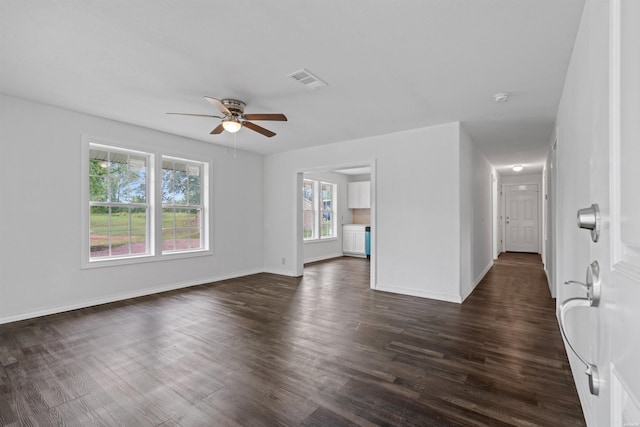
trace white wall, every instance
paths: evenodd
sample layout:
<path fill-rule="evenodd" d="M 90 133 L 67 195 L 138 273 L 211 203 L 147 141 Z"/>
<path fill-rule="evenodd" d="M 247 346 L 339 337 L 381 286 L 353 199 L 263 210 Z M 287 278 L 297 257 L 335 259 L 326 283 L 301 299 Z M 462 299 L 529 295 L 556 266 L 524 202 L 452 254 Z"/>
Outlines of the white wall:
<path fill-rule="evenodd" d="M 460 293 L 463 300 L 469 295 L 493 265 L 492 246 L 492 169 L 490 164 L 478 150 L 465 130 L 461 126 L 460 131 L 460 258 Z"/>
<path fill-rule="evenodd" d="M 556 298 L 558 284 L 556 279 L 557 253 L 556 245 L 557 245 L 556 231 L 557 221 L 556 211 L 557 207 L 557 196 L 556 192 L 557 178 L 557 165 L 556 156 L 557 150 L 555 146 L 555 131 L 554 133 L 544 168 L 546 175 L 546 181 L 544 190 L 546 195 L 545 229 L 542 236 L 546 238 L 545 242 L 546 248 L 543 260 L 549 286 L 552 298 Z"/>
<path fill-rule="evenodd" d="M 264 164 L 265 213 L 265 271 L 295 276 L 300 237 L 297 228 L 296 174 L 302 171 L 330 166 L 375 165 L 372 181 L 374 196 L 375 222 L 373 226 L 376 236 L 374 249 L 377 279 L 372 285 L 375 289 L 443 300 L 461 302 L 460 252 L 461 240 L 460 126 L 457 122 L 443 125 L 368 138 L 337 144 L 270 155 L 266 156 Z M 486 175 L 477 199 L 465 205 L 469 215 L 465 221 L 469 233 L 478 233 L 468 239 L 468 266 L 465 270 L 465 293 L 471 287 L 476 274 L 490 263 L 490 225 L 488 218 L 490 173 L 488 164 L 480 157 L 466 136 L 464 150 L 473 168 L 481 164 L 480 175 Z M 466 198 L 471 198 L 477 187 L 465 184 Z M 469 211 L 476 208 L 483 213 L 477 219 Z M 476 172 L 470 170 L 467 182 L 474 180 Z M 287 265 L 282 265 L 281 258 L 288 260 Z M 481 194 L 486 194 L 487 199 L 481 201 Z"/>
<path fill-rule="evenodd" d="M 0 95 L 0 189 L 2 208 L 0 212 L 0 323 L 187 285 L 263 271 L 262 170 L 262 156 L 240 151 L 234 159 L 232 151 L 213 145 L 104 119 Z M 80 188 L 81 134 L 147 147 L 152 151 L 163 150 L 172 155 L 207 157 L 212 159 L 213 187 L 212 192 L 212 216 L 214 255 L 194 258 L 89 269 L 81 269 Z"/>
<path fill-rule="evenodd" d="M 534 184 L 538 185 L 539 190 L 541 188 L 542 180 L 542 176 L 541 172 L 536 174 L 526 174 L 508 175 L 504 175 L 501 177 L 502 185 L 504 185 Z"/>
<path fill-rule="evenodd" d="M 348 176 L 350 182 L 357 182 L 370 181 L 371 179 L 371 174 L 363 174 L 359 175 L 354 175 Z"/>
<path fill-rule="evenodd" d="M 377 283 L 371 285 L 378 289 L 452 301 L 459 301 L 459 234 L 458 123 L 444 125 L 394 134 L 379 136 L 348 142 L 265 156 L 264 166 L 265 210 L 265 270 L 296 275 L 295 260 L 299 237 L 295 217 L 297 207 L 295 177 L 297 172 L 328 165 L 363 166 L 375 164 L 375 171 L 372 175 L 375 217 L 373 225 L 376 238 L 371 262 L 376 263 Z M 293 261 L 283 268 L 280 261 L 283 257 Z"/>
<path fill-rule="evenodd" d="M 330 172 L 309 172 L 304 174 L 304 179 L 310 179 L 332 183 L 337 185 L 337 192 L 338 196 L 337 203 L 337 216 L 335 219 L 337 222 L 337 238 L 333 239 L 313 240 L 304 242 L 304 263 L 311 262 L 342 256 L 342 225 L 351 223 L 352 219 L 351 211 L 348 209 L 347 198 L 348 193 L 347 190 L 349 179 L 348 175 Z"/>
<path fill-rule="evenodd" d="M 473 197 L 477 189 L 461 185 L 460 168 L 461 150 L 472 165 L 481 164 L 469 139 L 461 143 L 460 125 L 455 123 L 263 157 L 242 151 L 234 159 L 232 150 L 210 144 L 6 96 L 0 96 L 0 191 L 3 207 L 0 211 L 0 233 L 4 243 L 0 248 L 0 323 L 201 283 L 263 271 L 297 275 L 296 267 L 303 256 L 298 210 L 299 177 L 300 172 L 343 167 L 372 166 L 373 203 L 375 235 L 373 268 L 377 273 L 376 289 L 457 302 L 462 301 L 460 256 L 461 190 Z M 81 138 L 83 134 L 173 155 L 211 158 L 213 179 L 212 202 L 213 255 L 101 268 L 81 269 L 80 243 L 82 236 L 80 226 Z M 476 256 L 484 246 L 483 215 L 464 219 L 470 233 L 463 288 L 467 292 L 484 261 Z M 483 211 L 489 200 L 478 199 L 464 205 L 469 209 Z"/>

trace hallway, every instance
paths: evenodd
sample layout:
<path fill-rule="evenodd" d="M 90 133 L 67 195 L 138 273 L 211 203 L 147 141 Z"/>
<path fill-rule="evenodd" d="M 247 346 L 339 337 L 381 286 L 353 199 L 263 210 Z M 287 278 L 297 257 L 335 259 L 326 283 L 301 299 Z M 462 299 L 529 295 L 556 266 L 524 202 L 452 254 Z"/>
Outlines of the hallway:
<path fill-rule="evenodd" d="M 306 265 L 304 278 L 259 274 L 0 326 L 0 425 L 207 425 L 284 425 L 505 426 L 579 426 L 585 425 L 554 314 L 554 302 L 550 297 L 538 254 L 503 254 L 471 296 L 462 305 L 368 290 L 369 263 L 363 259 L 346 257 Z"/>

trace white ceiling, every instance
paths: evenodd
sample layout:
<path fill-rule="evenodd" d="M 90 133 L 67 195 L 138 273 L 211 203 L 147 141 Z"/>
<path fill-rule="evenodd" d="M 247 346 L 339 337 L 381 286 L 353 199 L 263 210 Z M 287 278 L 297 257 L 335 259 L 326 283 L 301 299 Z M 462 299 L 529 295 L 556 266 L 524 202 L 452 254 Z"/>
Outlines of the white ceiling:
<path fill-rule="evenodd" d="M 237 147 L 264 154 L 356 139 L 460 120 L 489 161 L 504 175 L 513 163 L 525 163 L 527 172 L 539 171 L 546 153 L 584 0 L 273 0 L 269 1 L 123 0 L 1 0 L 0 5 L 0 89 L 2 93 L 222 145 L 233 145 L 232 134 L 208 135 L 218 123 L 217 119 L 165 115 L 165 112 L 218 113 L 202 96 L 239 98 L 247 103 L 246 113 L 286 113 L 289 122 L 257 122 L 278 134 L 270 139 L 244 128 L 237 135 Z M 310 92 L 287 75 L 305 67 L 330 85 Z M 508 103 L 494 103 L 492 95 L 504 91 L 513 93 Z"/>

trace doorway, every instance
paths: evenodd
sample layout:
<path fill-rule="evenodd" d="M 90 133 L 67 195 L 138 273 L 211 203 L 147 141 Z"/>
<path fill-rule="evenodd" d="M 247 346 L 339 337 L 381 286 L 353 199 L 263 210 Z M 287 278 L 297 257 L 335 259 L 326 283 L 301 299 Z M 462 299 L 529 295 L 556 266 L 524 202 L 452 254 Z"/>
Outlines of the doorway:
<path fill-rule="evenodd" d="M 539 223 L 538 200 L 538 185 L 534 184 L 523 184 L 519 185 L 505 185 L 505 232 L 506 241 L 505 248 L 507 252 L 520 252 L 539 253 Z"/>
<path fill-rule="evenodd" d="M 367 161 L 335 164 L 309 168 L 297 172 L 296 177 L 296 234 L 295 249 L 296 261 L 296 276 L 304 276 L 305 259 L 309 257 L 309 252 L 305 257 L 305 242 L 303 228 L 304 221 L 303 202 L 303 190 L 305 178 L 310 179 L 317 179 L 328 174 L 340 174 L 342 170 L 351 169 L 367 169 L 370 181 L 370 205 L 369 214 L 370 226 L 368 247 L 370 252 L 369 260 L 370 278 L 370 288 L 375 290 L 377 273 L 377 235 L 376 212 L 376 161 L 374 159 Z M 343 215 L 339 206 L 336 213 L 337 233 L 334 245 L 340 251 L 335 253 L 336 257 L 342 256 L 342 225 L 351 223 L 352 219 L 347 215 Z M 347 207 L 347 187 L 346 180 L 343 186 L 337 188 L 337 193 L 343 195 L 338 198 L 343 206 Z M 308 262 L 319 261 L 328 257 L 320 255 L 315 259 L 309 259 Z"/>

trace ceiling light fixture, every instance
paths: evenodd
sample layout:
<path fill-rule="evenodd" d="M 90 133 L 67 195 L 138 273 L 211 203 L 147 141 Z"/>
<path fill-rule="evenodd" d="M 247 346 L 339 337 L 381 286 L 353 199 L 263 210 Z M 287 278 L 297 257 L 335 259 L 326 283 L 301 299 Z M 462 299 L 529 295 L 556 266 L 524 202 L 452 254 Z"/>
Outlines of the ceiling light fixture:
<path fill-rule="evenodd" d="M 514 165 L 512 168 L 512 169 L 514 172 L 518 172 L 522 171 L 524 167 L 522 166 L 524 165 Z"/>
<path fill-rule="evenodd" d="M 235 117 L 231 117 L 227 119 L 222 121 L 222 125 L 223 127 L 227 132 L 234 133 L 238 132 L 241 129 L 242 125 Z"/>
<path fill-rule="evenodd" d="M 506 102 L 508 101 L 510 97 L 510 93 L 508 92 L 500 92 L 502 93 L 497 93 L 493 96 L 495 101 L 496 102 L 501 103 Z"/>

